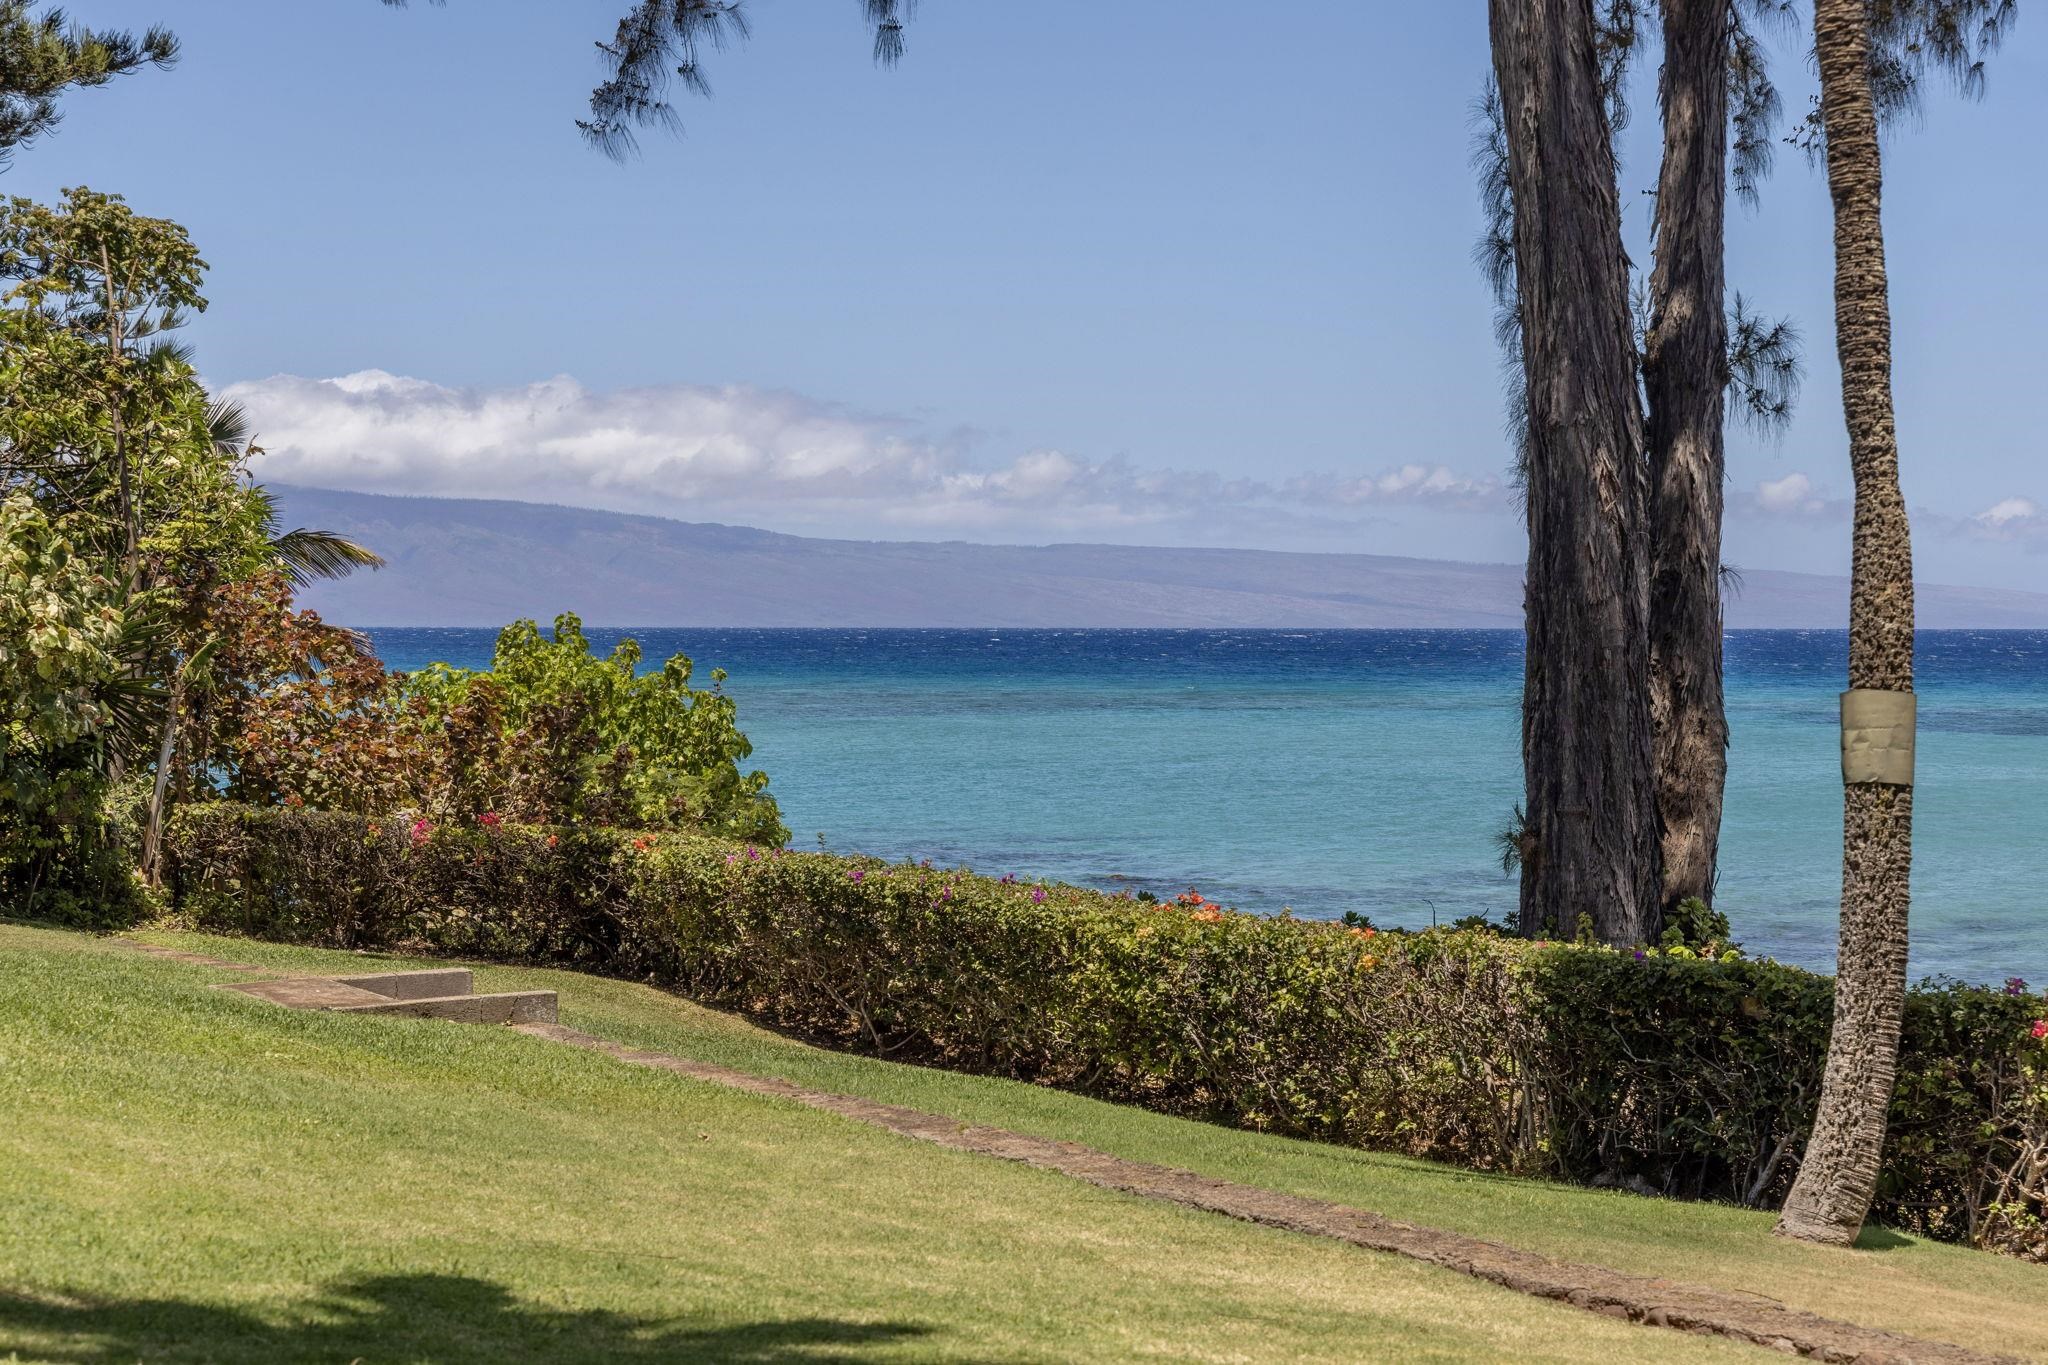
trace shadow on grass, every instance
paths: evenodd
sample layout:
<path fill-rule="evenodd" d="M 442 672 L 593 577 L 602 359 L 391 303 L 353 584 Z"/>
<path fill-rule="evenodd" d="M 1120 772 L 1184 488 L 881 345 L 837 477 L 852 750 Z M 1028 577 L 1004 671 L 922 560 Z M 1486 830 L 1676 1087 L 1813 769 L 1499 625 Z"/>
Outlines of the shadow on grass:
<path fill-rule="evenodd" d="M 810 1318 L 692 1326 L 684 1318 L 646 1319 L 601 1309 L 559 1309 L 519 1302 L 504 1286 L 473 1278 L 439 1273 L 368 1277 L 340 1282 L 272 1322 L 241 1309 L 169 1299 L 86 1299 L 56 1295 L 31 1297 L 0 1289 L 0 1362 L 19 1352 L 20 1358 L 83 1365 L 155 1361 L 478 1361 L 761 1362 L 852 1361 L 868 1358 L 873 1350 L 931 1334 L 925 1325 Z"/>
<path fill-rule="evenodd" d="M 1857 1249 L 1883 1251 L 1915 1246 L 1918 1239 L 1874 1224 L 1865 1224 L 1854 1244 Z"/>

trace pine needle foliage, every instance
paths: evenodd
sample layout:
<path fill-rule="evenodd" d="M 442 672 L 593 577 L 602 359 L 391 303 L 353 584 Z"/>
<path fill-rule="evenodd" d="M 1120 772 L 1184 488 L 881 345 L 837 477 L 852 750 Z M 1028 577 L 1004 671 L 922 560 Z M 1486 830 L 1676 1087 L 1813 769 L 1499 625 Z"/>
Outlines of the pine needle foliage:
<path fill-rule="evenodd" d="M 704 57 L 744 41 L 752 34 L 744 0 L 639 0 L 621 17 L 611 38 L 596 45 L 606 76 L 592 91 L 589 117 L 577 120 L 577 129 L 592 147 L 618 162 L 639 152 L 639 131 L 650 128 L 674 134 L 683 126 L 669 95 L 678 87 L 689 95 L 708 97 L 711 93 Z M 905 53 L 905 26 L 914 15 L 918 0 L 859 0 L 873 39 L 873 60 L 882 67 L 893 67 Z M 388 7 L 404 7 L 409 0 L 381 0 Z"/>
<path fill-rule="evenodd" d="M 37 13 L 29 0 L 0 0 L 0 170 L 8 164 L 14 151 L 55 128 L 61 118 L 56 99 L 68 88 L 97 86 L 146 66 L 169 67 L 178 55 L 178 42 L 169 29 L 153 26 L 140 35 L 114 30 L 94 30 L 72 22 L 61 8 L 47 8 Z"/>

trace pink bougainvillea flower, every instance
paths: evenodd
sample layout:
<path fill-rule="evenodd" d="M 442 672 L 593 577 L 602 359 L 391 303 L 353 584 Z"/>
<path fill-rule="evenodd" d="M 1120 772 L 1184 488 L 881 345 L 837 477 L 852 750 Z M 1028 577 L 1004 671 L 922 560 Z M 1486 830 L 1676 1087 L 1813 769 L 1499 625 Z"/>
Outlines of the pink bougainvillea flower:
<path fill-rule="evenodd" d="M 2031 1031 L 2031 1036 L 2036 1039 L 2048 1039 L 2048 1019 L 2034 1021 Z"/>
<path fill-rule="evenodd" d="M 410 837 L 413 844 L 418 845 L 423 844 L 427 841 L 432 829 L 431 823 L 426 818 L 422 817 L 415 820 L 410 827 Z"/>

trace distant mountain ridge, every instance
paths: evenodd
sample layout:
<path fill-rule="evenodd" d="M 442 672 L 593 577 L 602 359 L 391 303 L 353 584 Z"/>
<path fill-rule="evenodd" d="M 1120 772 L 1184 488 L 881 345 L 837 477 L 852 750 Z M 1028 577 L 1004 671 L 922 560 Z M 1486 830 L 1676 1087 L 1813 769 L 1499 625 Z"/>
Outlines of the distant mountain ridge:
<path fill-rule="evenodd" d="M 496 626 L 524 616 L 545 621 L 566 610 L 601 625 L 964 627 L 1107 627 L 1516 628 L 1522 621 L 1522 566 L 1355 554 L 1078 544 L 1018 546 L 809 538 L 727 525 L 520 502 L 383 495 L 272 485 L 286 525 L 319 527 L 356 537 L 387 558 L 389 568 L 310 588 L 301 599 L 331 619 L 366 626 Z M 1748 572 L 1727 609 L 1734 628 L 1842 628 L 1847 624 L 1847 579 L 1764 570 Z M 2048 628 L 2048 594 L 1922 584 L 1918 603 L 1923 628 Z"/>

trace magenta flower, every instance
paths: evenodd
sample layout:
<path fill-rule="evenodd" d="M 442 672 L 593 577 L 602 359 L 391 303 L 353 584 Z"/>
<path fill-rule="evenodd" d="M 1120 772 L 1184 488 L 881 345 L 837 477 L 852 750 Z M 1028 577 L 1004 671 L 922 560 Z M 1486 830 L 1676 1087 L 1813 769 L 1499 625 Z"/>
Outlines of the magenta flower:
<path fill-rule="evenodd" d="M 855 868 L 847 874 L 850 881 L 857 883 L 862 882 L 865 876 L 865 870 L 860 868 Z"/>
<path fill-rule="evenodd" d="M 942 889 L 941 900 L 950 900 L 953 896 L 953 889 L 951 885 L 947 884 Z"/>
<path fill-rule="evenodd" d="M 2028 983 L 2022 978 L 2016 976 L 2007 979 L 2004 985 L 2004 992 L 2009 996 L 2017 997 L 2026 994 L 2028 989 Z"/>
<path fill-rule="evenodd" d="M 746 854 L 749 861 L 758 861 L 760 856 L 758 850 L 751 845 L 746 848 Z"/>
<path fill-rule="evenodd" d="M 496 813 L 487 811 L 478 817 L 478 823 L 485 828 L 496 829 L 501 823 L 500 818 Z"/>
<path fill-rule="evenodd" d="M 420 817 L 413 822 L 410 828 L 410 834 L 411 842 L 415 845 L 420 845 L 426 842 L 432 830 L 432 824 L 424 817 Z"/>
<path fill-rule="evenodd" d="M 2036 1039 L 2048 1039 L 2048 1018 L 2034 1021 L 2031 1031 L 2031 1036 Z"/>
<path fill-rule="evenodd" d="M 1034 887 L 1032 894 L 1032 899 L 1034 903 L 1042 904 L 1046 898 L 1046 890 L 1042 887 Z"/>

